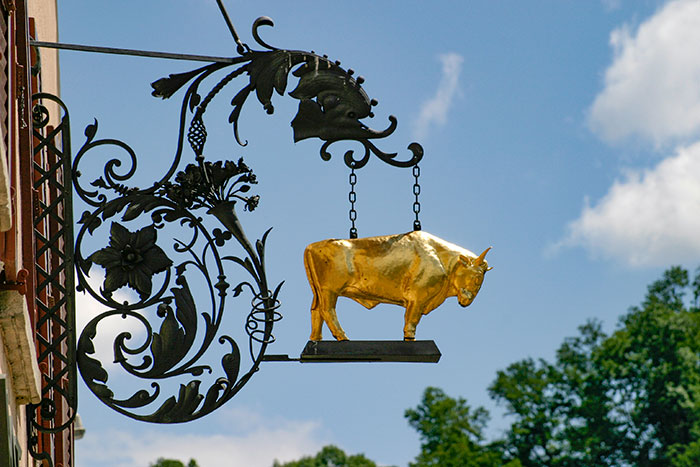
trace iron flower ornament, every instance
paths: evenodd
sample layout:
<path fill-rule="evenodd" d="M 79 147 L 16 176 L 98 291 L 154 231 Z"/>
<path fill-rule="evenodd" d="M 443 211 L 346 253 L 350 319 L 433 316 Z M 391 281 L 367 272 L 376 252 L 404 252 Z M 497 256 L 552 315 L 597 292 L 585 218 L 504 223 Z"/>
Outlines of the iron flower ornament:
<path fill-rule="evenodd" d="M 102 292 L 109 297 L 115 291 L 124 286 L 128 286 L 137 292 L 142 299 L 151 295 L 152 289 L 152 276 L 164 271 L 174 264 L 162 249 L 156 245 L 157 235 L 155 227 L 151 225 L 143 228 L 135 232 L 131 232 L 119 223 L 113 221 L 110 232 L 110 245 L 88 256 L 88 260 L 103 267 L 106 272 Z"/>
<path fill-rule="evenodd" d="M 238 162 L 228 161 L 205 162 L 203 168 L 194 164 L 187 165 L 184 171 L 177 173 L 174 182 L 164 184 L 164 193 L 166 197 L 186 208 L 195 208 L 204 207 L 213 208 L 222 203 L 240 201 L 244 203 L 244 210 L 252 211 L 258 206 L 260 197 L 258 195 L 244 196 L 250 189 L 252 184 L 257 184 L 257 178 L 241 157 Z"/>

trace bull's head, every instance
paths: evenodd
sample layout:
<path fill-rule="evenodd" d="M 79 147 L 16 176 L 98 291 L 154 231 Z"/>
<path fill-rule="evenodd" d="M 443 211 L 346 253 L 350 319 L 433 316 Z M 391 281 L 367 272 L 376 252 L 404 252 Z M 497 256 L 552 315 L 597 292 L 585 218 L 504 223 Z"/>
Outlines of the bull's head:
<path fill-rule="evenodd" d="M 484 259 L 491 246 L 481 253 L 478 257 L 474 258 L 464 256 L 460 256 L 459 261 L 453 273 L 452 285 L 456 291 L 459 304 L 463 307 L 470 305 L 473 301 L 480 289 L 484 279 L 485 272 L 492 269 Z"/>

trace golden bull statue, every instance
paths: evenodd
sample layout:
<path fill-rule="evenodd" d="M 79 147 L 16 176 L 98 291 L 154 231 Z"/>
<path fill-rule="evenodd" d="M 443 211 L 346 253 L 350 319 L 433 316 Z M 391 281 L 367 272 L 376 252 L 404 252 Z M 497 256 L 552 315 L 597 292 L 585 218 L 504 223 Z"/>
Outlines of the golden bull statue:
<path fill-rule="evenodd" d="M 339 296 L 351 298 L 370 310 L 381 302 L 405 307 L 404 340 L 415 340 L 415 332 L 422 315 L 426 315 L 443 303 L 449 297 L 456 296 L 461 306 L 465 307 L 472 303 L 482 284 L 485 272 L 491 269 L 484 258 L 490 247 L 478 256 L 470 251 L 422 231 L 414 231 L 404 234 L 344 240 L 330 239 L 310 244 L 304 251 L 304 262 L 309 282 L 314 295 L 311 310 L 311 341 L 322 340 L 322 326 L 325 321 L 333 336 L 339 341 L 348 339 L 338 321 L 335 307 Z"/>

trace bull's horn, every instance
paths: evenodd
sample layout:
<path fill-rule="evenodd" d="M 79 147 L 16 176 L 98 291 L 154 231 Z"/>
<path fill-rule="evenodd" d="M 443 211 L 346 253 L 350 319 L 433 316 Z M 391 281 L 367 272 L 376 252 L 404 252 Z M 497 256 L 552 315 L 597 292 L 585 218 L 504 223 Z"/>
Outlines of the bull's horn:
<path fill-rule="evenodd" d="M 477 265 L 479 265 L 483 263 L 485 257 L 488 252 L 492 247 L 489 247 L 481 253 L 481 255 L 474 260 L 474 264 Z"/>

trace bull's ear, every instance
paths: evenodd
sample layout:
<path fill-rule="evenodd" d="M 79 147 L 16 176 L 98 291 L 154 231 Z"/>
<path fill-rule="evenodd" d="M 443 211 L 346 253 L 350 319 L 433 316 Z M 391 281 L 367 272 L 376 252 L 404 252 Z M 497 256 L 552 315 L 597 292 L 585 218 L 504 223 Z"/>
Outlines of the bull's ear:
<path fill-rule="evenodd" d="M 489 271 L 493 269 L 493 267 L 488 267 L 485 271 L 485 272 Z"/>
<path fill-rule="evenodd" d="M 460 255 L 459 258 L 461 263 L 466 266 L 471 266 L 473 263 L 473 258 L 468 257 L 463 255 Z"/>

